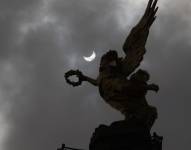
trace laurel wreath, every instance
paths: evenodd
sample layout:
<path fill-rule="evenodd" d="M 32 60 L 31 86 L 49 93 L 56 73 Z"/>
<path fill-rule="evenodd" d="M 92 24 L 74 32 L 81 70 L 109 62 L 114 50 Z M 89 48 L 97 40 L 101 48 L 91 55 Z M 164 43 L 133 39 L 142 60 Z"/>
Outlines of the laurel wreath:
<path fill-rule="evenodd" d="M 71 70 L 65 73 L 65 79 L 67 83 L 75 87 L 76 86 L 78 86 L 82 84 L 82 80 L 80 76 L 81 75 L 83 74 L 78 70 Z M 78 77 L 78 81 L 77 82 L 73 81 L 72 81 L 68 78 L 74 75 L 76 75 Z"/>

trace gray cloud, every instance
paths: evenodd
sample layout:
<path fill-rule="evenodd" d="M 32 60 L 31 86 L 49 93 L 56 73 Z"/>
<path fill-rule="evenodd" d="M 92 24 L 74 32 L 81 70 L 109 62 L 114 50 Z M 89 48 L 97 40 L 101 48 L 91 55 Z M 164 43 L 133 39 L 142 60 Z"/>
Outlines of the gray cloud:
<path fill-rule="evenodd" d="M 63 75 L 67 70 L 79 68 L 86 74 L 95 77 L 97 76 L 99 61 L 100 56 L 109 49 L 117 49 L 122 56 L 121 47 L 130 29 L 138 20 L 144 8 L 146 1 L 142 1 L 135 3 L 131 1 L 115 0 L 107 1 L 100 0 L 94 1 L 82 0 L 76 1 L 72 0 L 60 1 L 62 0 L 13 1 L 0 1 L 1 8 L 0 21 L 1 57 L 0 89 L 2 125 L 0 131 L 5 129 L 6 132 L 2 135 L 5 150 L 22 150 L 55 149 L 63 142 L 70 146 L 86 148 L 87 150 L 89 139 L 95 127 L 102 123 L 108 124 L 116 120 L 120 120 L 122 116 L 103 102 L 98 93 L 97 89 L 88 84 L 84 83 L 82 87 L 76 88 L 71 87 L 65 83 Z M 159 2 L 160 7 L 157 22 L 153 25 L 147 46 L 148 52 L 141 67 L 147 69 L 151 74 L 151 82 L 159 83 L 161 90 L 157 95 L 151 93 L 148 97 L 150 103 L 158 107 L 159 114 L 159 118 L 153 130 L 157 130 L 161 134 L 165 136 L 164 149 L 179 149 L 184 147 L 188 150 L 191 146 L 188 140 L 190 139 L 189 130 L 190 122 L 189 117 L 190 111 L 189 106 L 190 90 L 190 73 L 189 68 L 191 52 L 190 35 L 191 22 L 189 18 L 190 4 L 189 0 L 185 0 L 181 2 Z M 94 48 L 99 57 L 92 63 L 87 63 L 82 60 L 82 56 L 90 54 Z"/>

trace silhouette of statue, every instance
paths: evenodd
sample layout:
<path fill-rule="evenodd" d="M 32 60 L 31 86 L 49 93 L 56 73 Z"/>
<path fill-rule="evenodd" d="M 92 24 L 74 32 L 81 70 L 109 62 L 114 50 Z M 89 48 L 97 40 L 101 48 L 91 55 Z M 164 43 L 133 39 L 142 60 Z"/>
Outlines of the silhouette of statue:
<path fill-rule="evenodd" d="M 158 0 L 149 0 L 147 7 L 143 16 L 137 25 L 132 29 L 123 46 L 123 50 L 125 53 L 125 58 L 118 57 L 117 51 L 113 50 L 109 50 L 106 54 L 103 55 L 100 62 L 99 73 L 97 80 L 84 75 L 81 71 L 77 70 L 72 70 L 68 71 L 65 75 L 66 82 L 74 86 L 79 86 L 83 81 L 87 81 L 95 86 L 98 86 L 101 97 L 112 107 L 119 111 L 125 116 L 125 120 L 113 122 L 111 125 L 101 125 L 96 129 L 92 135 L 89 146 L 89 150 L 123 150 L 127 149 L 140 150 L 162 150 L 162 143 L 163 137 L 159 136 L 155 133 L 151 137 L 150 130 L 155 121 L 157 117 L 157 109 L 147 103 L 146 97 L 147 91 L 153 91 L 158 92 L 159 86 L 155 84 L 148 84 L 150 76 L 148 72 L 142 69 L 136 70 L 139 66 L 141 62 L 146 51 L 145 45 L 149 34 L 149 30 L 156 18 L 156 13 L 158 9 L 156 6 Z M 75 75 L 80 79 L 76 82 L 70 80 L 69 77 Z"/>
<path fill-rule="evenodd" d="M 71 70 L 65 74 L 66 81 L 70 84 L 74 86 L 80 85 L 82 81 L 86 81 L 94 85 L 99 87 L 99 91 L 101 96 L 109 105 L 118 110 L 125 116 L 125 120 L 131 122 L 145 126 L 149 129 L 151 128 L 154 122 L 157 117 L 157 111 L 155 107 L 149 105 L 146 100 L 145 96 L 149 90 L 157 92 L 159 89 L 158 85 L 154 84 L 146 84 L 149 79 L 149 74 L 145 71 L 140 69 L 134 73 L 133 72 L 137 69 L 141 62 L 146 51 L 145 45 L 149 34 L 149 30 L 156 18 L 156 13 L 158 9 L 156 6 L 158 0 L 149 0 L 147 7 L 143 16 L 137 25 L 132 29 L 123 46 L 123 50 L 125 53 L 125 58 L 120 58 L 115 50 L 110 50 L 102 56 L 99 69 L 99 74 L 97 79 L 93 79 L 87 76 L 83 75 L 83 73 L 78 70 L 77 71 Z M 73 82 L 69 80 L 69 76 L 75 75 L 79 78 L 79 82 Z"/>

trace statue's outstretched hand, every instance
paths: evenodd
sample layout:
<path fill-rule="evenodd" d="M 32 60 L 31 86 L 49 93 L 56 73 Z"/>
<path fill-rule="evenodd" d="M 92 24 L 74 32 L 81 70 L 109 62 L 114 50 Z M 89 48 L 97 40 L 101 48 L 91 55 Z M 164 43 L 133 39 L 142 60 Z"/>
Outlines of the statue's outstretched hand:
<path fill-rule="evenodd" d="M 84 75 L 81 71 L 78 70 L 77 69 L 76 74 L 80 81 L 86 81 L 96 86 L 98 85 L 98 84 L 97 80 L 94 79 Z"/>
<path fill-rule="evenodd" d="M 76 74 L 78 78 L 82 81 L 87 81 L 87 77 L 84 75 L 83 74 L 81 71 L 77 70 L 76 69 Z"/>
<path fill-rule="evenodd" d="M 98 81 L 95 79 L 93 79 L 87 76 L 83 75 L 83 73 L 81 71 L 77 70 L 71 70 L 67 72 L 66 71 L 65 76 L 66 82 L 71 85 L 75 87 L 76 86 L 77 86 L 81 85 L 83 81 L 86 81 L 96 86 L 98 86 Z M 75 75 L 80 79 L 76 82 L 74 81 L 72 81 L 68 78 L 71 76 Z"/>

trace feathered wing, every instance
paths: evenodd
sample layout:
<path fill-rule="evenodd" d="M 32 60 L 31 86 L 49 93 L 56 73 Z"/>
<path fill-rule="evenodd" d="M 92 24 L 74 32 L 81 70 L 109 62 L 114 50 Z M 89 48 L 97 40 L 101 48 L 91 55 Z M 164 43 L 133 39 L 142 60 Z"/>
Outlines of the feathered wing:
<path fill-rule="evenodd" d="M 156 6 L 158 0 L 149 0 L 147 7 L 143 16 L 137 25 L 132 29 L 123 46 L 123 51 L 124 51 L 126 55 L 123 61 L 122 62 L 122 69 L 123 73 L 127 76 L 133 72 L 139 65 L 143 58 L 143 54 L 144 55 L 146 51 L 145 47 L 147 39 L 149 34 L 149 30 L 151 26 L 156 18 L 156 16 L 155 16 L 158 9 Z"/>

